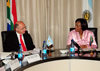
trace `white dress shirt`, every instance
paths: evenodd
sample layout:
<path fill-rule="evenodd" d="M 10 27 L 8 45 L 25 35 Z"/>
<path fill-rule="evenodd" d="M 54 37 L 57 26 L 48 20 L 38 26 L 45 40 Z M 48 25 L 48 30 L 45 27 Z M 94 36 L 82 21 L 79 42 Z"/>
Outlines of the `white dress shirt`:
<path fill-rule="evenodd" d="M 19 44 L 21 44 L 20 41 L 20 34 L 16 32 L 18 38 Z M 27 50 L 27 47 L 26 47 L 23 35 L 22 34 L 22 39 Z M 23 50 L 22 49 L 22 51 L 23 51 Z"/>

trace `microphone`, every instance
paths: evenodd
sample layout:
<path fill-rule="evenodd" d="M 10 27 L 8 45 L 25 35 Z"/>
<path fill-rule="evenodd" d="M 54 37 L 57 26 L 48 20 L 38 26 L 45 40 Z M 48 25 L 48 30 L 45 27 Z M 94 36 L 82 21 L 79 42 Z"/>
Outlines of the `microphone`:
<path fill-rule="evenodd" d="M 80 46 L 72 39 L 73 44 L 79 49 L 80 49 Z"/>
<path fill-rule="evenodd" d="M 74 45 L 78 48 L 78 54 L 80 49 L 81 49 L 79 45 L 72 39 L 71 41 L 72 41 Z"/>

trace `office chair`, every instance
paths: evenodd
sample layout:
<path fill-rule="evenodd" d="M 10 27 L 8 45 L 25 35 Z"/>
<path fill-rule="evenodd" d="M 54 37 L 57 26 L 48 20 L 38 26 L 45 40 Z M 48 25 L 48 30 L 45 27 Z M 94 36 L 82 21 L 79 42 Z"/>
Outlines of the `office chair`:
<path fill-rule="evenodd" d="M 2 31 L 1 34 L 3 47 L 3 52 L 6 52 L 6 44 L 5 46 L 6 39 L 8 35 L 13 33 L 15 31 Z"/>
<path fill-rule="evenodd" d="M 6 41 L 7 36 L 8 36 L 16 31 L 2 31 L 1 34 L 3 47 L 3 52 L 7 52 L 6 49 L 6 43 L 5 45 Z M 25 32 L 28 33 L 28 31 Z"/>
<path fill-rule="evenodd" d="M 98 46 L 97 34 L 97 28 L 89 28 L 86 30 L 89 30 L 93 32 L 95 37 L 95 40 Z M 76 29 L 74 28 L 70 28 L 70 31 Z"/>

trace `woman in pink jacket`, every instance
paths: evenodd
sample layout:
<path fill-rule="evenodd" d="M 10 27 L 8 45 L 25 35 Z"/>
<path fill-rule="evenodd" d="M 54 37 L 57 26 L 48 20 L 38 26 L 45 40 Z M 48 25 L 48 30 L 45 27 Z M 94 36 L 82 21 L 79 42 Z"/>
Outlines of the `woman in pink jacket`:
<path fill-rule="evenodd" d="M 93 48 L 97 48 L 97 46 L 93 32 L 92 32 L 88 30 L 87 31 L 88 25 L 86 20 L 82 18 L 78 18 L 75 22 L 75 29 L 70 32 L 69 33 L 68 37 L 67 46 L 70 47 L 72 38 L 82 49 L 87 48 L 91 48 L 92 47 Z M 90 47 L 90 38 L 91 36 L 93 39 L 93 41 Z M 76 47 L 76 49 L 77 49 L 77 48 Z"/>

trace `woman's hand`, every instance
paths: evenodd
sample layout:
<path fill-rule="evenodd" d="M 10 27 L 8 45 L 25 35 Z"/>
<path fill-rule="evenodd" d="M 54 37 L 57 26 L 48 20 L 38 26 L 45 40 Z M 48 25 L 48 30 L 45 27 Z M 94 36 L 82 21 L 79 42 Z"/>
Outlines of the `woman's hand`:
<path fill-rule="evenodd" d="M 79 46 L 83 49 L 88 47 L 86 45 L 83 45 Z"/>

